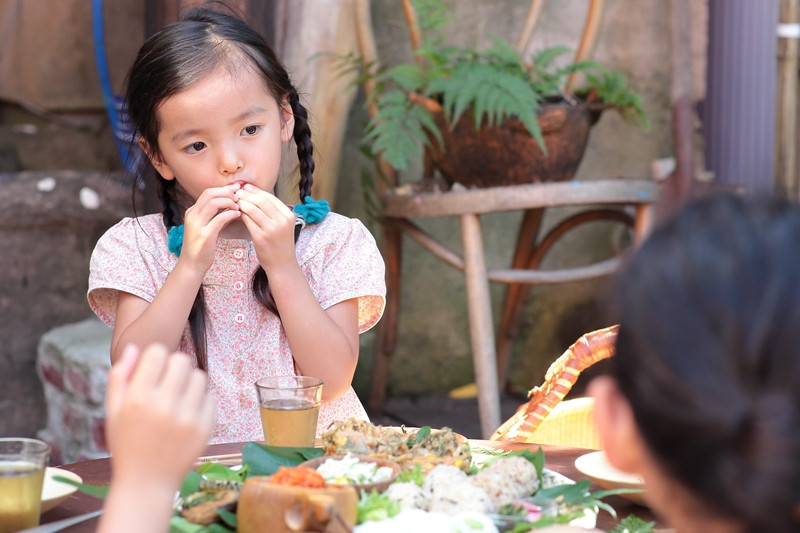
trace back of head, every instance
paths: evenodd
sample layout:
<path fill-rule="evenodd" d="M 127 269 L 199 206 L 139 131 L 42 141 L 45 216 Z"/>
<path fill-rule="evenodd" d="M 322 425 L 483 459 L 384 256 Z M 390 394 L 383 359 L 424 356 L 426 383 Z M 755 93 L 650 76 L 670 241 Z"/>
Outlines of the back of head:
<path fill-rule="evenodd" d="M 747 531 L 796 531 L 800 526 L 800 311 L 800 208 L 781 201 L 753 201 L 727 194 L 706 197 L 690 204 L 671 220 L 655 230 L 619 275 L 620 329 L 611 371 L 630 404 L 643 438 L 666 473 L 697 497 L 713 513 L 741 521 Z"/>

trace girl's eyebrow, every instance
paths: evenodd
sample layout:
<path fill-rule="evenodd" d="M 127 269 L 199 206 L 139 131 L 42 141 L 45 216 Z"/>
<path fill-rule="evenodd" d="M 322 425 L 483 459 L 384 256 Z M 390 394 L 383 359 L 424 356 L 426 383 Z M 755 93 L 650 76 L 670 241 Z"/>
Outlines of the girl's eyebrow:
<path fill-rule="evenodd" d="M 261 106 L 254 106 L 247 109 L 232 119 L 231 122 L 235 123 L 246 119 L 254 115 L 265 112 L 268 110 Z M 188 137 L 196 135 L 202 132 L 204 130 L 198 128 L 191 129 L 180 131 L 173 135 L 171 139 L 172 142 L 176 142 Z"/>

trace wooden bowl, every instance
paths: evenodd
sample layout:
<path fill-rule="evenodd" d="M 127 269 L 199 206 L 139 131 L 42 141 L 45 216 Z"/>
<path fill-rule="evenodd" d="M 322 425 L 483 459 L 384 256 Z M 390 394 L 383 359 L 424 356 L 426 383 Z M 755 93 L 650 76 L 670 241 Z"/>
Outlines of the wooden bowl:
<path fill-rule="evenodd" d="M 392 469 L 393 473 L 389 479 L 381 482 L 361 484 L 351 484 L 360 495 L 362 490 L 368 493 L 375 491 L 379 493 L 384 491 L 394 482 L 401 471 L 401 467 L 393 461 L 381 458 L 351 454 L 355 458 L 362 462 L 374 463 L 381 467 L 388 467 Z M 327 455 L 305 461 L 301 465 L 316 469 L 328 459 L 340 460 L 346 455 Z"/>

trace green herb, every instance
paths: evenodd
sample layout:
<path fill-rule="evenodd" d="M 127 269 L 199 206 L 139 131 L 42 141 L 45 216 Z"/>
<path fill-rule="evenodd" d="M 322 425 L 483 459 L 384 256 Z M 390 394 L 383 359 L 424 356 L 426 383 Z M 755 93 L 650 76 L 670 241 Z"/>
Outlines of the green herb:
<path fill-rule="evenodd" d="M 431 433 L 431 429 L 430 426 L 422 426 L 416 433 L 416 434 L 409 439 L 407 444 L 409 448 L 410 448 L 416 445 L 420 445 Z"/>
<path fill-rule="evenodd" d="M 401 512 L 401 507 L 400 503 L 390 498 L 384 493 L 379 493 L 374 490 L 368 494 L 363 490 L 358 503 L 357 523 L 360 524 L 367 521 L 380 521 L 394 516 Z"/>
<path fill-rule="evenodd" d="M 414 483 L 419 486 L 423 485 L 425 477 L 423 473 L 421 464 L 416 464 L 413 468 L 404 470 L 397 476 L 396 482 L 410 482 Z"/>
<path fill-rule="evenodd" d="M 57 481 L 77 487 L 81 491 L 94 497 L 104 499 L 107 495 L 109 488 L 107 485 L 93 485 L 75 481 L 65 477 L 56 475 L 52 478 Z"/>
<path fill-rule="evenodd" d="M 651 533 L 655 527 L 655 522 L 646 522 L 640 518 L 634 515 L 629 515 L 620 521 L 618 525 L 608 533 Z"/>
<path fill-rule="evenodd" d="M 322 456 L 324 452 L 321 448 L 285 447 L 278 447 L 249 442 L 242 447 L 242 456 L 243 464 L 250 468 L 250 475 L 270 475 L 275 473 L 281 465 L 289 467 L 296 466 L 307 460 Z"/>

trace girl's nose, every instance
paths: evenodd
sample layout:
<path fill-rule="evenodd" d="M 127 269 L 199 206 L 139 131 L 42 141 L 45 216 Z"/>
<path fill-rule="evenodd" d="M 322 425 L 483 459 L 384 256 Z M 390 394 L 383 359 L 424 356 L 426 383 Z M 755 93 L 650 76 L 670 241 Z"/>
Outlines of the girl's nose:
<path fill-rule="evenodd" d="M 243 168 L 243 162 L 237 150 L 230 148 L 226 148 L 220 155 L 219 166 L 220 164 L 220 174 L 233 174 L 242 170 Z"/>

